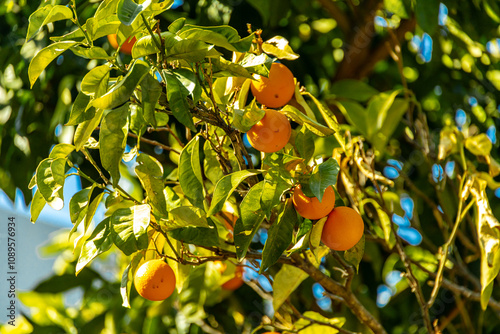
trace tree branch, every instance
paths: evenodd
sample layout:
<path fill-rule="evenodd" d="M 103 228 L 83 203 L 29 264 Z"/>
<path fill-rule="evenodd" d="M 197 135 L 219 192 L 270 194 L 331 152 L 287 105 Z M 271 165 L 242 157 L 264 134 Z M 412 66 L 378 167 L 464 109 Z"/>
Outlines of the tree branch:
<path fill-rule="evenodd" d="M 323 273 L 317 268 L 297 253 L 293 253 L 292 258 L 296 266 L 304 271 L 313 279 L 324 287 L 327 291 L 344 299 L 346 305 L 350 308 L 354 315 L 374 333 L 377 334 L 388 334 L 381 324 L 359 301 L 352 291 L 347 289 Z"/>

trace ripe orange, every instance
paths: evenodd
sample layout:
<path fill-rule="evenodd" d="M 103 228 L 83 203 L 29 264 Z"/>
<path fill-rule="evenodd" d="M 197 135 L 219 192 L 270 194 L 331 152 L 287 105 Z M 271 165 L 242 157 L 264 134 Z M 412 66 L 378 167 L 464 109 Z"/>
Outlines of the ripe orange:
<path fill-rule="evenodd" d="M 247 133 L 248 140 L 252 147 L 262 152 L 270 153 L 279 151 L 281 149 L 287 144 L 291 134 L 291 126 L 286 116 L 276 110 L 268 109 L 265 112 L 265 116 L 250 129 Z"/>
<path fill-rule="evenodd" d="M 244 270 L 245 269 L 241 266 L 236 266 L 235 271 L 235 276 L 223 284 L 222 283 L 222 288 L 226 290 L 233 291 L 241 287 L 244 283 L 242 278 Z"/>
<path fill-rule="evenodd" d="M 145 298 L 152 301 L 160 301 L 169 297 L 173 292 L 175 288 L 176 280 L 175 274 L 170 266 L 162 260 L 157 259 L 144 262 L 137 270 L 134 277 L 134 284 L 138 293 Z"/>
<path fill-rule="evenodd" d="M 347 207 L 337 207 L 332 210 L 327 219 L 324 225 L 321 238 L 322 242 L 332 250 L 343 251 L 351 248 L 356 245 L 363 235 L 364 229 L 364 224 L 362 218 L 354 209 Z"/>
<path fill-rule="evenodd" d="M 133 45 L 134 45 L 136 41 L 136 37 L 135 36 L 131 38 L 129 38 L 121 45 L 120 51 L 126 54 L 131 55 Z M 109 34 L 111 35 L 107 35 L 108 40 L 110 44 L 114 49 L 118 49 L 119 45 L 117 39 L 117 35 L 115 34 Z"/>
<path fill-rule="evenodd" d="M 253 94 L 258 102 L 271 108 L 278 108 L 287 104 L 294 94 L 295 88 L 294 76 L 290 70 L 284 65 L 280 63 L 272 63 L 268 78 L 257 75 L 254 76 L 257 81 L 251 81 L 251 90 Z"/>
<path fill-rule="evenodd" d="M 332 186 L 326 188 L 321 201 L 321 203 L 317 197 L 307 197 L 303 192 L 299 184 L 294 191 L 292 200 L 295 208 L 299 215 L 305 218 L 313 220 L 322 218 L 329 214 L 334 207 L 335 203 L 335 192 Z"/>

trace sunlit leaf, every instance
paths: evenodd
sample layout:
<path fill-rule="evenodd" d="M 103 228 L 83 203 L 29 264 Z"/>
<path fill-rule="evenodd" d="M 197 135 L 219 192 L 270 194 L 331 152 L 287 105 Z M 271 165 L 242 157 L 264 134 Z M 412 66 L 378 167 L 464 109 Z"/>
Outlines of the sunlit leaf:
<path fill-rule="evenodd" d="M 65 51 L 70 48 L 78 44 L 77 42 L 73 41 L 65 41 L 61 42 L 58 42 L 51 44 L 38 52 L 36 54 L 29 64 L 28 72 L 30 83 L 30 87 L 32 87 L 40 75 L 51 62 L 57 57 Z"/>
<path fill-rule="evenodd" d="M 36 35 L 40 28 L 50 23 L 62 20 L 71 19 L 73 18 L 73 12 L 69 7 L 61 5 L 54 5 L 48 4 L 42 7 L 41 7 L 30 15 L 26 41 L 30 40 L 34 35 Z"/>
<path fill-rule="evenodd" d="M 181 153 L 179 161 L 179 181 L 185 195 L 192 204 L 200 208 L 203 208 L 204 194 L 202 173 L 201 170 L 201 163 L 203 160 L 203 153 L 201 150 L 201 140 L 200 136 L 196 136 L 185 146 Z"/>
<path fill-rule="evenodd" d="M 110 218 L 108 217 L 102 221 L 97 225 L 92 233 L 89 237 L 84 243 L 81 250 L 75 270 L 76 276 L 94 259 L 99 255 L 109 250 L 113 243 L 110 237 Z"/>

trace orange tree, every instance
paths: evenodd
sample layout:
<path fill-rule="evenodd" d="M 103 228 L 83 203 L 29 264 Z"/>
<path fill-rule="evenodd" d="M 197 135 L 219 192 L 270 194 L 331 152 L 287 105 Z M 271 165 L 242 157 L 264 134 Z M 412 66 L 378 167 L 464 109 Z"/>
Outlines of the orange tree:
<path fill-rule="evenodd" d="M 73 227 L 67 247 L 77 256 L 65 268 L 71 271 L 45 281 L 23 300 L 28 306 L 47 305 L 58 314 L 44 320 L 44 309 L 27 322 L 36 330 L 60 328 L 89 332 L 106 328 L 129 332 L 178 330 L 219 333 L 255 330 L 305 333 L 396 332 L 440 332 L 446 328 L 467 332 L 492 329 L 498 325 L 499 295 L 493 284 L 500 268 L 498 222 L 490 202 L 499 185 L 495 178 L 500 172 L 495 151 L 496 92 L 489 88 L 498 86 L 498 41 L 480 40 L 454 21 L 465 15 L 450 3 L 450 18 L 445 15 L 444 5 L 428 1 L 315 2 L 296 18 L 300 40 L 268 35 L 251 25 L 239 31 L 228 25 L 194 25 L 183 16 L 168 15 L 172 1 L 109 0 L 86 8 L 84 21 L 74 0 L 67 5 L 44 4 L 30 16 L 27 41 L 50 24 L 67 22 L 68 33 L 51 36 L 51 43 L 33 55 L 27 73 L 33 87 L 54 61 L 67 50 L 88 61 L 88 72 L 81 77 L 66 125 L 74 129 L 72 140 L 55 145 L 40 163 L 29 185 L 35 191 L 30 209 L 33 222 L 46 204 L 58 210 L 69 204 Z M 176 292 L 161 303 L 145 301 L 134 289 L 134 276 L 144 262 L 159 259 L 167 262 L 175 277 Z M 273 81 L 271 68 L 277 61 L 290 68 L 311 68 L 316 71 L 303 75 L 305 87 L 297 80 L 267 96 L 276 97 L 293 88 L 291 99 L 270 106 L 250 92 Z M 459 91 L 446 91 L 447 78 L 424 78 L 436 86 L 411 86 L 418 76 L 417 64 L 429 63 L 430 33 L 439 41 L 442 63 L 433 65 L 457 81 L 464 72 L 471 76 Z M 335 187 L 334 211 L 314 221 L 300 216 L 292 203 L 293 192 L 300 187 L 305 196 L 323 201 L 326 188 Z M 62 304 L 51 299 L 42 304 L 43 294 L 78 286 L 86 290 L 81 314 L 65 311 Z M 338 26 L 344 35 L 332 35 L 330 56 L 316 65 L 312 57 L 318 52 L 307 48 L 308 38 L 319 42 Z M 107 280 L 90 265 L 113 254 L 122 282 Z M 469 95 L 470 114 L 459 108 L 455 118 L 440 106 L 440 95 L 449 96 L 443 107 L 464 91 Z M 276 28 L 288 18 L 273 23 L 269 11 L 279 11 L 285 2 L 248 1 L 261 13 L 263 23 Z M 483 0 L 476 19 L 490 27 L 500 18 L 496 4 Z M 130 56 L 120 54 L 100 39 L 113 33 L 120 42 L 136 37 Z M 62 192 L 66 176 L 77 173 L 86 187 L 67 201 Z M 336 77 L 322 101 L 317 98 L 322 88 L 310 83 L 323 71 Z M 242 265 L 247 275 L 243 288 L 220 292 L 225 283 L 240 277 Z M 202 4 L 199 9 L 210 24 L 215 8 L 223 18 L 225 6 L 208 8 Z M 332 16 L 309 23 L 306 17 L 320 8 Z M 93 225 L 92 220 L 100 203 L 106 206 L 105 218 Z M 106 301 L 95 299 L 103 291 L 88 282 L 99 280 L 109 295 Z M 248 131 L 260 145 L 246 145 Z M 293 51 L 290 44 L 304 49 L 305 59 Z M 77 278 L 61 287 L 56 284 L 75 274 Z M 227 227 L 229 215 L 236 217 L 233 231 Z M 241 303 L 223 303 L 223 298 L 234 301 L 233 293 Z M 370 83 L 358 80 L 373 72 Z"/>

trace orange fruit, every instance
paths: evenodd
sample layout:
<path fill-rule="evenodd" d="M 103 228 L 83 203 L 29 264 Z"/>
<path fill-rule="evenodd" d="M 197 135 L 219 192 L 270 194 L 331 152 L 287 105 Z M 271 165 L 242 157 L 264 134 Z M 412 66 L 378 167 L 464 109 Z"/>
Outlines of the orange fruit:
<path fill-rule="evenodd" d="M 294 191 L 292 200 L 295 208 L 299 215 L 305 218 L 313 220 L 322 218 L 329 214 L 334 207 L 335 203 L 335 192 L 332 186 L 326 188 L 323 195 L 321 203 L 317 197 L 309 197 L 305 195 L 301 189 L 299 184 Z"/>
<path fill-rule="evenodd" d="M 222 218 L 227 229 L 232 233 L 234 232 L 234 225 L 236 222 L 238 218 L 238 217 L 233 214 L 233 213 L 226 211 L 223 212 L 224 215 L 221 215 L 221 219 Z"/>
<path fill-rule="evenodd" d="M 145 261 L 137 270 L 134 277 L 134 284 L 137 291 L 143 298 L 153 301 L 160 301 L 169 297 L 175 289 L 176 279 L 175 275 L 172 269 L 167 263 L 160 259 Z"/>
<path fill-rule="evenodd" d="M 324 225 L 321 238 L 322 242 L 328 247 L 333 250 L 342 251 L 349 249 L 356 245 L 363 235 L 364 229 L 364 224 L 362 218 L 354 209 L 347 207 L 335 207 L 330 213 Z"/>
<path fill-rule="evenodd" d="M 134 45 L 136 41 L 136 36 L 129 38 L 121 45 L 120 51 L 126 54 L 131 55 L 133 45 Z M 118 49 L 119 47 L 116 34 L 109 34 L 111 35 L 107 35 L 108 40 L 110 44 L 114 49 Z"/>
<path fill-rule="evenodd" d="M 226 290 L 233 291 L 241 287 L 244 283 L 242 278 L 244 270 L 245 269 L 241 266 L 236 266 L 235 271 L 235 276 L 229 280 L 222 284 L 222 288 Z"/>
<path fill-rule="evenodd" d="M 281 149 L 288 143 L 291 133 L 291 126 L 286 116 L 276 110 L 268 109 L 265 112 L 265 116 L 250 129 L 247 133 L 248 140 L 252 147 L 262 152 L 270 153 L 279 151 Z"/>
<path fill-rule="evenodd" d="M 271 108 L 278 108 L 287 104 L 294 95 L 295 87 L 294 77 L 291 71 L 284 65 L 280 63 L 272 63 L 268 78 L 257 75 L 253 75 L 257 80 L 251 82 L 251 89 L 252 93 L 258 102 Z"/>

